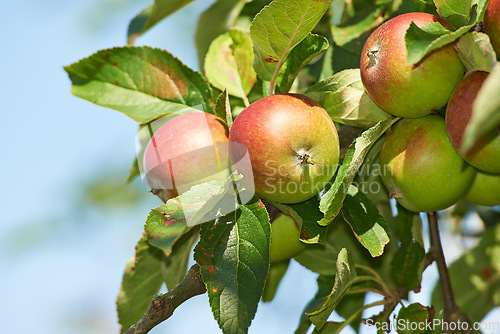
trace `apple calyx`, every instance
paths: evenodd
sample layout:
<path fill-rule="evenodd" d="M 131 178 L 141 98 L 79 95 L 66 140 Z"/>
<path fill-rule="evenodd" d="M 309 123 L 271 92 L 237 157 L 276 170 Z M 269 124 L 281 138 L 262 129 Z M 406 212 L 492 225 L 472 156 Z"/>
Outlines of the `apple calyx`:
<path fill-rule="evenodd" d="M 301 166 L 308 165 L 314 165 L 314 163 L 310 154 L 311 153 L 309 153 L 305 151 L 299 150 L 299 152 L 297 152 L 297 158 L 298 162 Z"/>
<path fill-rule="evenodd" d="M 369 61 L 368 66 L 371 67 L 377 64 L 378 60 L 377 53 L 380 51 L 377 49 L 373 49 L 375 50 L 368 50 L 366 54 L 369 59 Z"/>

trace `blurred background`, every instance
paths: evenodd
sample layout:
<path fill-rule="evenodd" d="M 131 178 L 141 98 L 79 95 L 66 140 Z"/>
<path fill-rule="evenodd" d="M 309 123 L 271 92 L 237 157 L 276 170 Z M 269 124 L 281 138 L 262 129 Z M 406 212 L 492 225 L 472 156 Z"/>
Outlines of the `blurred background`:
<path fill-rule="evenodd" d="M 99 107 L 71 95 L 71 83 L 62 67 L 84 58 L 101 49 L 125 45 L 128 21 L 152 3 L 133 0 L 42 1 L 27 0 L 2 2 L 4 16 L 0 22 L 4 37 L 0 66 L 0 111 L 2 128 L 0 132 L 3 155 L 0 182 L 0 307 L 1 332 L 6 333 L 119 333 L 115 301 L 119 289 L 123 270 L 142 232 L 145 216 L 160 203 L 138 180 L 128 186 L 124 184 L 135 155 L 134 141 L 138 125 L 118 112 Z M 292 333 L 296 327 L 303 307 L 316 292 L 316 275 L 293 263 L 272 303 L 260 305 L 249 333 Z M 199 69 L 193 39 L 197 18 L 214 0 L 197 0 L 152 29 L 137 41 L 135 45 L 150 45 L 168 50 L 192 68 Z M 177 309 L 172 318 L 154 329 L 151 333 L 221 333 L 210 311 L 207 296 L 194 297 Z M 423 291 L 412 299 L 427 304 L 436 276 L 434 267 L 425 271 Z M 451 239 L 445 241 L 448 260 L 454 259 L 464 248 Z"/>

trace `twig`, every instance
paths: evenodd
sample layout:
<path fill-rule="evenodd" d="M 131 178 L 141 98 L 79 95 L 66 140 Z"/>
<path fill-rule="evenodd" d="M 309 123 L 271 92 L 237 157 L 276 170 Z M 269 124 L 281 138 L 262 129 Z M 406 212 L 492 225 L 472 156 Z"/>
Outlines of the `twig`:
<path fill-rule="evenodd" d="M 430 247 L 429 252 L 435 261 L 437 265 L 439 276 L 439 280 L 442 292 L 444 309 L 443 312 L 443 320 L 447 323 L 458 322 L 467 323 L 467 326 L 461 326 L 461 333 L 466 334 L 473 333 L 472 328 L 473 328 L 470 320 L 460 309 L 456 303 L 446 263 L 440 238 L 437 216 L 435 212 L 428 212 L 427 215 L 429 228 L 430 242 Z"/>
<path fill-rule="evenodd" d="M 161 294 L 154 297 L 148 310 L 137 323 L 131 326 L 124 334 L 143 334 L 148 333 L 151 329 L 171 316 L 176 308 L 185 301 L 195 296 L 206 292 L 206 288 L 201 278 L 200 268 L 196 263 L 188 271 L 180 283 L 173 289 L 165 294 Z"/>

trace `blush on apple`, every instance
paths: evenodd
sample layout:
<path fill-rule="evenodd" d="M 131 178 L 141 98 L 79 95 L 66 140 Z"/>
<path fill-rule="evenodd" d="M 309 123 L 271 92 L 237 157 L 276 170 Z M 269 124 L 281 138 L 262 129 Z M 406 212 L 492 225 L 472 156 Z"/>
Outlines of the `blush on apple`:
<path fill-rule="evenodd" d="M 484 31 L 490 38 L 491 43 L 496 53 L 498 58 L 500 59 L 500 0 L 489 0 L 489 1 L 485 10 L 484 19 Z"/>
<path fill-rule="evenodd" d="M 227 146 L 223 149 L 219 149 L 219 144 L 228 142 L 228 131 L 223 121 L 215 115 L 201 112 L 191 112 L 174 117 L 161 126 L 153 135 L 146 148 L 144 158 L 144 170 L 147 181 L 153 193 L 158 194 L 163 201 L 181 194 L 193 185 L 214 179 L 223 179 L 228 176 L 227 168 L 229 160 Z"/>
<path fill-rule="evenodd" d="M 454 89 L 464 75 L 464 67 L 453 45 L 448 45 L 433 51 L 417 64 L 413 65 L 407 65 L 407 53 L 405 39 L 406 32 L 412 22 L 421 27 L 432 22 L 439 22 L 447 28 L 451 28 L 445 21 L 433 15 L 424 13 L 407 13 L 396 17 L 384 23 L 371 34 L 365 43 L 362 53 L 360 67 L 362 82 L 368 94 L 376 104 L 390 114 L 401 117 L 412 118 L 424 116 L 445 106 Z"/>
<path fill-rule="evenodd" d="M 478 71 L 472 73 L 462 80 L 453 93 L 448 104 L 446 112 L 446 124 L 447 132 L 452 144 L 462 157 L 473 166 L 483 171 L 491 173 L 500 173 L 500 129 L 496 129 L 486 134 L 470 149 L 466 152 L 461 150 L 461 146 L 466 128 L 471 118 L 473 103 L 481 87 L 488 76 L 487 72 Z"/>
<path fill-rule="evenodd" d="M 381 176 L 384 184 L 392 196 L 406 209 L 417 212 L 430 212 L 444 209 L 454 204 L 466 194 L 472 184 L 476 171 L 460 157 L 451 144 L 447 136 L 444 120 L 438 115 L 429 115 L 421 118 L 403 119 L 395 124 L 385 139 L 380 154 L 379 159 L 383 172 Z"/>
<path fill-rule="evenodd" d="M 279 94 L 265 97 L 253 103 L 239 114 L 232 125 L 229 136 L 229 141 L 244 144 L 248 151 L 252 166 L 256 193 L 265 200 L 274 201 L 282 203 L 296 203 L 304 201 L 316 195 L 330 180 L 336 171 L 339 160 L 339 139 L 334 123 L 324 109 L 313 100 L 305 96 L 297 94 Z"/>

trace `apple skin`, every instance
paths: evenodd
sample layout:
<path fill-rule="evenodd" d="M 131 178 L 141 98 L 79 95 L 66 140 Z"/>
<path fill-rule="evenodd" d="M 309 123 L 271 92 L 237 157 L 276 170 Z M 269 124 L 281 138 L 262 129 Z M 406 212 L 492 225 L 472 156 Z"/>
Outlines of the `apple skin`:
<path fill-rule="evenodd" d="M 144 156 L 144 172 L 148 183 L 153 193 L 158 194 L 161 199 L 165 201 L 180 194 L 191 186 L 214 179 L 219 179 L 225 177 L 227 173 L 225 173 L 229 160 L 227 149 L 221 149 L 214 143 L 228 143 L 228 131 L 222 120 L 214 115 L 201 112 L 191 112 L 171 118 L 157 130 L 147 145 Z"/>
<path fill-rule="evenodd" d="M 300 228 L 290 216 L 283 214 L 281 214 L 271 222 L 270 260 L 270 262 L 278 262 L 286 260 L 298 254 L 305 248 L 305 244 L 299 240 L 300 234 Z"/>
<path fill-rule="evenodd" d="M 460 157 L 451 144 L 447 136 L 444 120 L 438 115 L 429 115 L 424 117 L 411 119 L 402 119 L 395 124 L 385 139 L 381 149 L 379 159 L 382 169 L 382 180 L 392 197 L 406 209 L 417 212 L 430 212 L 444 209 L 454 204 L 466 194 L 472 184 L 476 171 Z"/>
<path fill-rule="evenodd" d="M 448 135 L 454 147 L 465 160 L 473 166 L 483 171 L 491 173 L 500 173 L 500 129 L 496 129 L 482 137 L 471 149 L 466 152 L 460 150 L 466 128 L 472 115 L 472 111 L 473 103 L 482 85 L 488 76 L 487 72 L 478 71 L 472 73 L 462 80 L 462 81 L 456 88 L 448 104 L 446 112 L 446 126 Z"/>
<path fill-rule="evenodd" d="M 500 205 L 500 174 L 486 173 L 478 170 L 475 179 L 470 189 L 465 197 L 466 200 L 472 203 L 484 206 L 495 206 Z"/>
<path fill-rule="evenodd" d="M 375 30 L 365 42 L 362 52 L 360 68 L 362 82 L 368 94 L 377 105 L 392 115 L 408 118 L 422 117 L 445 106 L 455 87 L 460 81 L 464 74 L 464 67 L 453 45 L 448 45 L 433 51 L 421 61 L 415 65 L 406 65 L 407 53 L 405 41 L 405 34 L 412 21 L 420 27 L 432 22 L 439 22 L 447 28 L 451 28 L 447 23 L 434 15 L 423 13 L 406 13 L 398 16 L 384 23 Z"/>
<path fill-rule="evenodd" d="M 230 142 L 237 142 L 245 145 L 248 151 L 252 167 L 256 194 L 265 200 L 291 204 L 302 202 L 316 195 L 331 180 L 338 166 L 339 158 L 339 140 L 337 131 L 333 122 L 324 109 L 313 100 L 305 96 L 297 94 L 279 94 L 265 97 L 253 103 L 241 112 L 235 120 L 230 130 L 229 138 Z"/>
<path fill-rule="evenodd" d="M 489 0 L 489 1 L 485 10 L 484 19 L 484 31 L 490 38 L 491 43 L 496 53 L 498 59 L 500 59 L 500 0 Z"/>

